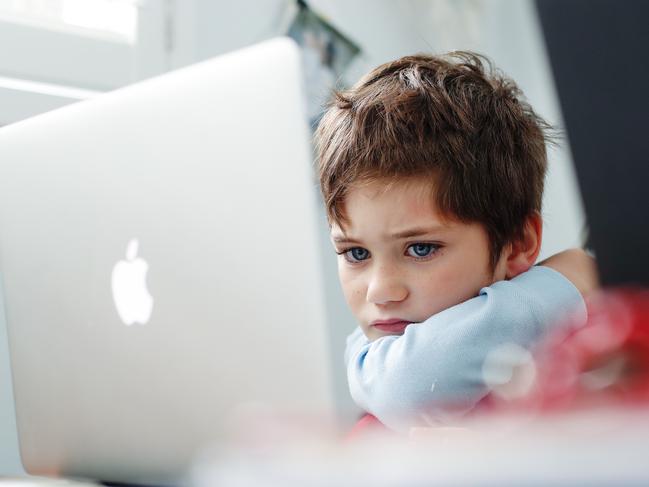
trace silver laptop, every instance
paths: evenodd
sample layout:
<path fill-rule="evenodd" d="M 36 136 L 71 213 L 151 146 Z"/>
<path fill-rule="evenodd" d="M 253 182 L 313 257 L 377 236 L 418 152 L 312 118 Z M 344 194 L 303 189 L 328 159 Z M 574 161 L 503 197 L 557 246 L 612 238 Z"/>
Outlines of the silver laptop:
<path fill-rule="evenodd" d="M 26 469 L 31 474 L 71 476 L 109 481 L 160 484 L 176 482 L 204 446 L 223 439 L 230 425 L 246 411 L 290 411 L 330 420 L 332 395 L 319 250 L 316 186 L 313 179 L 298 49 L 289 39 L 278 39 L 144 82 L 0 129 L 0 269 L 3 278 L 21 455 Z"/>

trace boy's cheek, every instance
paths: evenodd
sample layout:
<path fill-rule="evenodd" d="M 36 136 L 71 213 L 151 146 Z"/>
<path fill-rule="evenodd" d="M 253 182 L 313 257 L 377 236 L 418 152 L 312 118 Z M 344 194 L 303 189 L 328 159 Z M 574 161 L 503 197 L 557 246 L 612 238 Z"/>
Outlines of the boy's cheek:
<path fill-rule="evenodd" d="M 378 338 L 372 331 L 370 326 L 366 325 L 362 317 L 363 304 L 365 301 L 365 295 L 361 287 L 353 285 L 350 281 L 345 279 L 343 275 L 339 275 L 343 294 L 348 307 L 358 324 L 367 338 L 371 340 Z"/>
<path fill-rule="evenodd" d="M 343 273 L 339 273 L 339 278 L 344 297 L 353 314 L 358 318 L 358 308 L 362 305 L 365 300 L 366 296 L 365 288 L 366 288 L 360 280 L 352 278 Z"/>

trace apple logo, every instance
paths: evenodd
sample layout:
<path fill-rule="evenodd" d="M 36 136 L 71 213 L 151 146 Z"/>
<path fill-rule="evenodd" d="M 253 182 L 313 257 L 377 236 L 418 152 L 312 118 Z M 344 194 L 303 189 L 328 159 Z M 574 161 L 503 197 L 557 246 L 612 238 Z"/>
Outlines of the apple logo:
<path fill-rule="evenodd" d="M 137 257 L 139 243 L 137 239 L 131 239 L 127 245 L 126 260 L 119 261 L 113 268 L 111 281 L 113 298 L 119 317 L 125 325 L 129 326 L 135 323 L 146 324 L 149 320 L 152 312 L 154 300 L 148 291 L 146 284 L 146 275 L 149 267 L 146 261 L 141 258 Z"/>

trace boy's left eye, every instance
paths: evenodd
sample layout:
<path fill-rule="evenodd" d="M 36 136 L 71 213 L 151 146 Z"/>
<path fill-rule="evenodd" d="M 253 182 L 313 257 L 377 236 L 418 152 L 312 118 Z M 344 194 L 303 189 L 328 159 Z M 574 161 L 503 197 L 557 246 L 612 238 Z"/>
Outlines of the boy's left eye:
<path fill-rule="evenodd" d="M 408 246 L 407 250 L 407 254 L 412 257 L 419 258 L 423 258 L 429 256 L 439 249 L 439 245 L 428 243 L 416 243 Z"/>

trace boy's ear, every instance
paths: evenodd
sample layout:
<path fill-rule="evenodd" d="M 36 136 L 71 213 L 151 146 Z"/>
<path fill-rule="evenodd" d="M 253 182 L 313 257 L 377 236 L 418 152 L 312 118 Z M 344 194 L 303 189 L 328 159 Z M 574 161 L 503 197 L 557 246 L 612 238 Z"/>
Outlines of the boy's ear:
<path fill-rule="evenodd" d="M 540 213 L 536 212 L 527 218 L 524 228 L 522 238 L 516 241 L 511 243 L 508 249 L 509 253 L 506 259 L 506 278 L 511 279 L 528 270 L 535 262 L 540 251 L 542 238 L 542 219 Z"/>

